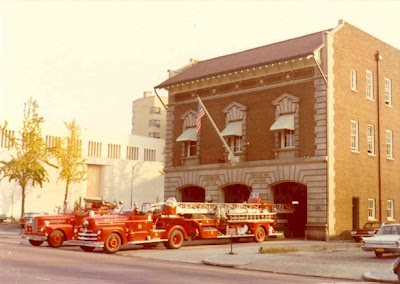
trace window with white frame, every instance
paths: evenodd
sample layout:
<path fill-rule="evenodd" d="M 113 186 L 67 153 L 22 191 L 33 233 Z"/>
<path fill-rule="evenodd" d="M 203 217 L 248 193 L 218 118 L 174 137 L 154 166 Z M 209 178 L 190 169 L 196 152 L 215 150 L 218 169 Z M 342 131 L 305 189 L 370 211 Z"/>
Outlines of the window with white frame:
<path fill-rule="evenodd" d="M 392 200 L 387 200 L 387 220 L 389 221 L 394 220 L 394 201 Z"/>
<path fill-rule="evenodd" d="M 367 99 L 373 100 L 374 99 L 373 88 L 373 75 L 372 71 L 368 70 L 366 70 L 366 95 Z"/>
<path fill-rule="evenodd" d="M 387 158 L 393 158 L 393 134 L 391 130 L 386 130 L 386 152 Z"/>
<path fill-rule="evenodd" d="M 374 126 L 370 125 L 368 125 L 367 128 L 367 150 L 368 154 L 373 155 L 375 154 L 375 149 L 374 145 L 375 143 L 374 130 Z"/>
<path fill-rule="evenodd" d="M 351 70 L 351 90 L 353 91 L 357 91 L 357 71 L 355 70 Z"/>
<path fill-rule="evenodd" d="M 392 104 L 392 86 L 391 79 L 387 78 L 385 78 L 385 104 L 389 106 L 393 105 Z"/>
<path fill-rule="evenodd" d="M 196 156 L 197 144 L 197 142 L 195 141 L 186 141 L 185 144 L 185 156 L 187 157 L 191 157 Z"/>
<path fill-rule="evenodd" d="M 295 147 L 295 141 L 294 130 L 287 129 L 283 129 L 280 133 L 280 147 L 283 148 L 291 148 Z"/>
<path fill-rule="evenodd" d="M 368 199 L 368 219 L 370 220 L 374 220 L 376 219 L 375 204 L 375 199 Z"/>
<path fill-rule="evenodd" d="M 351 120 L 351 150 L 354 151 L 358 151 L 359 149 L 359 142 L 358 137 L 359 133 L 358 128 L 358 121 Z"/>
<path fill-rule="evenodd" d="M 153 120 L 149 120 L 149 127 L 160 127 L 161 123 L 161 122 L 160 120 L 152 119 Z"/>

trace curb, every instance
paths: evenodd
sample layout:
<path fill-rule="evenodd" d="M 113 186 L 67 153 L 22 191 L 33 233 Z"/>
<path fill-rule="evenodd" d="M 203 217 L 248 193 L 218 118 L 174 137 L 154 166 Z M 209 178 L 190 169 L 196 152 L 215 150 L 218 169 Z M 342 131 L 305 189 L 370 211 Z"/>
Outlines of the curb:
<path fill-rule="evenodd" d="M 399 281 L 396 274 L 395 274 L 390 270 L 386 270 L 384 271 L 373 271 L 365 272 L 362 279 L 376 282 L 395 283 L 399 283 Z"/>

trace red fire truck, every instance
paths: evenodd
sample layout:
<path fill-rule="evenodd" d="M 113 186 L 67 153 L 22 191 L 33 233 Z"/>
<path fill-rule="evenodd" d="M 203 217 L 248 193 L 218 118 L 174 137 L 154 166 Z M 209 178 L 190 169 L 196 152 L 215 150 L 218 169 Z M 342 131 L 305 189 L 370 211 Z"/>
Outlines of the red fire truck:
<path fill-rule="evenodd" d="M 198 203 L 178 202 L 173 198 L 163 203 L 152 204 L 150 208 L 139 210 L 128 211 L 118 215 L 96 216 L 85 218 L 80 226 L 75 227 L 75 235 L 69 244 L 79 245 L 83 251 L 92 251 L 96 248 L 102 248 L 107 253 L 116 253 L 122 245 L 142 245 L 146 247 L 152 247 L 162 242 L 167 249 L 179 249 L 185 240 L 230 238 L 234 239 L 252 237 L 257 242 L 262 242 L 268 236 L 277 234 L 272 227 L 276 224 L 276 215 L 279 210 L 294 210 L 290 205 L 266 204 L 257 198 L 252 198 L 246 203 Z"/>
<path fill-rule="evenodd" d="M 65 211 L 59 214 L 35 216 L 27 220 L 24 226 L 22 238 L 26 239 L 34 246 L 40 246 L 43 242 L 47 241 L 49 246 L 54 248 L 61 247 L 65 241 L 71 240 L 73 236 L 73 229 L 75 225 L 81 224 L 82 220 L 90 214 L 95 214 L 99 215 L 110 214 L 116 208 L 116 204 L 113 204 L 106 202 L 101 198 L 85 198 L 85 206 L 82 208 L 76 207 L 73 212 L 67 212 Z"/>

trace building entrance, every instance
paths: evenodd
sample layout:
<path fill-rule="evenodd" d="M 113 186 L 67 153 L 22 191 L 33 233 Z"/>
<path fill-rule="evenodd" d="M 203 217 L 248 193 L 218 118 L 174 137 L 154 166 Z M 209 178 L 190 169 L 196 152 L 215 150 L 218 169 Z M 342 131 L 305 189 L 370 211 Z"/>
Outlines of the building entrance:
<path fill-rule="evenodd" d="M 307 186 L 297 183 L 289 182 L 285 182 L 272 186 L 274 194 L 274 203 L 279 204 L 292 204 L 296 207 L 294 213 L 282 214 L 278 214 L 278 225 L 274 228 L 279 231 L 283 231 L 286 237 L 304 238 L 307 220 Z"/>

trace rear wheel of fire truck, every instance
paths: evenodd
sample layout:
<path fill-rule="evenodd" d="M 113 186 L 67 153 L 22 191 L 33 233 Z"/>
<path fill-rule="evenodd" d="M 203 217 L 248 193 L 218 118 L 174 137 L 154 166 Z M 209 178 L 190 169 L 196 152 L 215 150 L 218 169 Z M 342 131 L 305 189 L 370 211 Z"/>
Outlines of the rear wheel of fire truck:
<path fill-rule="evenodd" d="M 259 226 L 255 229 L 254 234 L 254 238 L 255 242 L 259 243 L 264 241 L 266 236 L 266 234 L 264 228 L 260 226 Z"/>
<path fill-rule="evenodd" d="M 29 243 L 34 246 L 39 246 L 43 244 L 43 241 L 31 240 L 29 240 Z"/>
<path fill-rule="evenodd" d="M 104 251 L 109 254 L 111 254 L 115 253 L 120 249 L 121 243 L 121 239 L 119 235 L 115 233 L 110 233 L 112 234 L 109 234 L 105 241 L 104 246 Z"/>
<path fill-rule="evenodd" d="M 164 242 L 164 246 L 169 249 L 178 249 L 182 246 L 184 239 L 183 233 L 178 229 L 176 229 L 172 231 L 168 240 L 169 241 Z"/>
<path fill-rule="evenodd" d="M 85 252 L 91 252 L 95 250 L 95 247 L 81 246 L 79 247 Z"/>
<path fill-rule="evenodd" d="M 57 248 L 62 246 L 65 238 L 64 233 L 60 230 L 53 230 L 48 237 L 48 240 L 47 240 L 50 247 Z"/>

